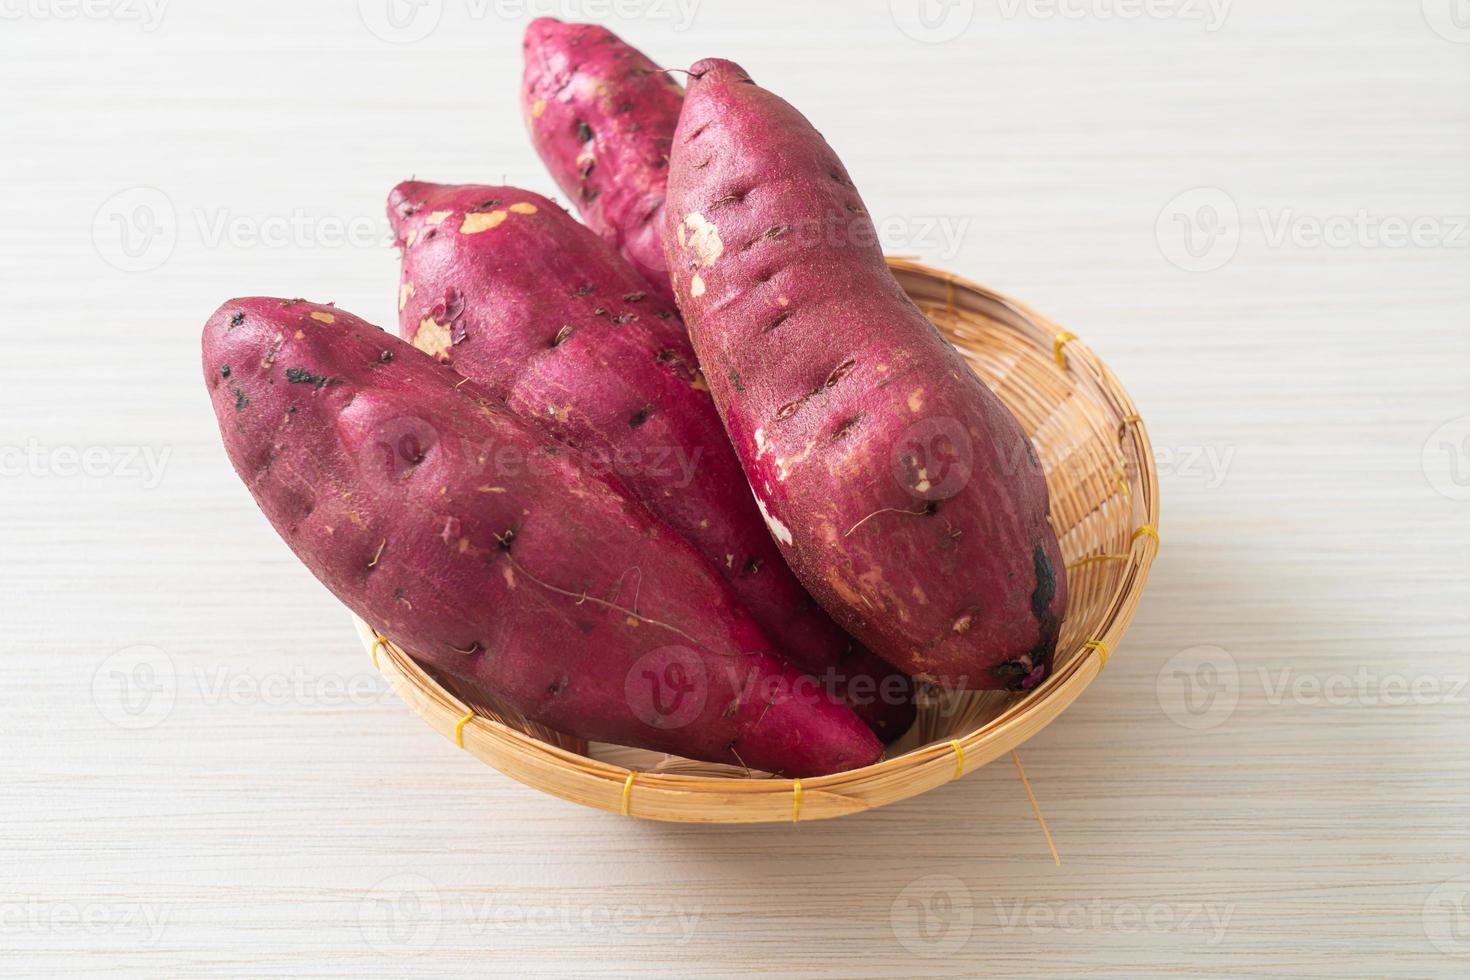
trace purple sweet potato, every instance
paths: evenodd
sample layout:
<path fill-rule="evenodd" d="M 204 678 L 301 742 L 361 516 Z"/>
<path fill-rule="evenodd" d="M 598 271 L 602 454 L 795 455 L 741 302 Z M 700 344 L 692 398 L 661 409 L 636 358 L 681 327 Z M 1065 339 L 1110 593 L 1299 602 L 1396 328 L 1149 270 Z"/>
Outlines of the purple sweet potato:
<path fill-rule="evenodd" d="M 615 474 L 634 496 L 703 554 L 728 580 L 745 609 L 798 667 L 826 678 L 879 734 L 896 738 L 914 717 L 909 680 L 846 637 L 791 574 L 763 523 L 674 307 L 651 294 L 627 261 L 560 207 L 540 195 L 512 187 L 405 182 L 390 192 L 388 214 L 404 256 L 399 296 L 401 337 L 488 388 L 514 412 L 535 421 Z"/>
<path fill-rule="evenodd" d="M 587 225 L 623 254 L 658 295 L 673 303 L 662 246 L 663 212 L 669 146 L 680 112 L 683 88 L 643 54 L 600 25 L 565 23 L 544 16 L 529 24 L 523 41 L 525 64 L 522 88 L 523 113 L 534 145 L 561 189 L 572 199 Z"/>
<path fill-rule="evenodd" d="M 858 718 L 782 660 L 721 579 L 693 548 L 571 449 L 502 407 L 489 393 L 392 336 L 338 309 L 295 300 L 248 298 L 225 302 L 203 329 L 203 369 L 230 461 L 278 532 L 313 573 L 358 615 L 433 667 L 467 680 L 533 720 L 575 735 L 792 774 L 829 773 L 875 762 L 882 748 Z"/>
<path fill-rule="evenodd" d="M 917 678 L 968 689 L 1030 689 L 1049 673 L 1066 602 L 1065 574 L 1056 537 L 1049 523 L 1047 485 L 1029 439 L 1013 416 L 902 291 L 885 264 L 875 228 L 846 170 L 820 134 L 789 104 L 755 84 L 738 64 L 712 59 L 695 63 L 671 155 L 665 245 L 677 298 L 724 421 L 769 526 L 797 577 L 852 635 Z"/>

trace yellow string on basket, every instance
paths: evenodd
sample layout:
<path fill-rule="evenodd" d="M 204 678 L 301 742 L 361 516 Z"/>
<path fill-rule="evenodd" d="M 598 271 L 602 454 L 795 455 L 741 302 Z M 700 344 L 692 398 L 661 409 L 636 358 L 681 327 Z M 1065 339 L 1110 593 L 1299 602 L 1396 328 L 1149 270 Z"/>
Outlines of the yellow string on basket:
<path fill-rule="evenodd" d="M 963 748 L 958 739 L 952 739 L 950 743 L 954 751 L 956 757 L 955 780 L 963 776 L 965 764 Z"/>
<path fill-rule="evenodd" d="M 802 796 L 802 790 L 801 779 L 798 778 L 793 781 L 793 805 L 792 822 L 795 823 L 799 821 L 801 808 Z"/>
<path fill-rule="evenodd" d="M 1069 341 L 1077 339 L 1076 335 L 1069 331 L 1064 331 L 1057 334 L 1054 340 L 1054 358 L 1059 366 L 1064 368 L 1068 365 L 1063 353 L 1063 348 Z"/>
<path fill-rule="evenodd" d="M 1096 650 L 1098 652 L 1100 662 L 1099 669 L 1105 667 L 1110 656 L 1110 650 L 1107 644 L 1099 640 L 1088 641 L 1083 644 L 1084 648 Z"/>
<path fill-rule="evenodd" d="M 1044 835 L 1056 866 L 1060 866 L 1060 858 L 1028 779 L 1022 766 L 1017 752 L 1012 749 L 1011 756 Z"/>
<path fill-rule="evenodd" d="M 1103 554 L 1086 557 L 1073 562 L 1066 565 L 1065 568 L 1070 571 L 1078 567 L 1097 562 L 1117 560 L 1125 560 L 1131 556 L 1124 554 Z"/>
<path fill-rule="evenodd" d="M 371 651 L 372 660 L 375 670 L 379 670 L 378 650 L 381 645 L 386 650 L 389 642 L 382 634 L 375 634 L 375 639 Z"/>
<path fill-rule="evenodd" d="M 621 801 L 621 814 L 624 816 L 630 816 L 630 803 L 632 787 L 637 773 L 633 771 L 629 771 L 623 787 Z"/>
<path fill-rule="evenodd" d="M 455 738 L 458 746 L 462 749 L 465 747 L 463 733 L 464 727 L 474 716 L 472 710 L 458 720 L 455 729 Z"/>
<path fill-rule="evenodd" d="M 1070 571 L 1082 566 L 1099 562 L 1121 560 L 1125 560 L 1132 556 L 1126 554 L 1101 554 L 1082 558 L 1065 565 L 1066 570 Z M 1160 543 L 1158 532 L 1152 525 L 1143 525 L 1134 530 L 1130 539 L 1130 544 L 1143 536 L 1150 536 L 1155 540 L 1156 544 Z"/>

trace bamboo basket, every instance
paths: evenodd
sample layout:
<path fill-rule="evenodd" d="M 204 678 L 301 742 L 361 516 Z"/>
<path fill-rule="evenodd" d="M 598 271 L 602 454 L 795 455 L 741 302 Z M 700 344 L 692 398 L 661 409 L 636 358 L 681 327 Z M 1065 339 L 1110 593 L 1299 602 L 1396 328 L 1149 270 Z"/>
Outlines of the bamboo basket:
<path fill-rule="evenodd" d="M 1069 604 L 1051 677 L 1025 694 L 921 689 L 918 721 L 875 765 L 834 775 L 798 780 L 582 740 L 540 726 L 430 671 L 357 619 L 358 632 L 377 666 L 396 692 L 435 729 L 504 774 L 557 797 L 627 816 L 676 822 L 743 823 L 826 819 L 871 809 L 922 794 L 1012 751 L 1055 719 L 1097 677 L 1131 621 L 1158 548 L 1158 487 L 1151 445 L 1131 399 L 1105 365 L 1073 335 L 1021 304 L 964 279 L 903 259 L 888 260 L 904 289 L 1010 408 L 1032 438 L 1048 479 L 1053 521 L 1068 568 Z"/>

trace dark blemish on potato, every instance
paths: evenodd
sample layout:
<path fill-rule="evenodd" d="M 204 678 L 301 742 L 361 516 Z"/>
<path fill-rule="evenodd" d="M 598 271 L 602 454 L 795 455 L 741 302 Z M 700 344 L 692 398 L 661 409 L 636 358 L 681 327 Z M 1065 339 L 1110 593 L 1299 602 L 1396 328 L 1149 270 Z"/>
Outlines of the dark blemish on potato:
<path fill-rule="evenodd" d="M 497 540 L 499 547 L 502 551 L 509 551 L 517 533 L 513 527 L 505 531 L 503 535 L 496 535 Z"/>
<path fill-rule="evenodd" d="M 855 366 L 856 362 L 854 358 L 849 358 L 833 369 L 824 382 L 817 388 L 803 396 L 785 404 L 779 409 L 774 417 L 774 421 L 779 422 L 789 419 L 807 401 L 836 386 Z"/>
<path fill-rule="evenodd" d="M 863 413 L 859 412 L 841 421 L 832 431 L 831 436 L 832 440 L 840 440 L 850 432 L 862 419 Z"/>
<path fill-rule="evenodd" d="M 718 199 L 711 203 L 710 208 L 711 209 L 727 204 L 734 203 L 741 203 L 744 199 L 744 195 L 740 193 L 731 193 Z"/>
<path fill-rule="evenodd" d="M 860 206 L 852 204 L 847 204 L 845 209 L 851 213 L 861 215 L 866 214 L 866 211 Z"/>
<path fill-rule="evenodd" d="M 745 393 L 745 388 L 738 372 L 733 368 L 728 371 L 727 377 L 736 391 L 740 393 Z"/>
<path fill-rule="evenodd" d="M 393 358 L 393 352 L 389 350 L 383 350 L 379 356 L 379 361 L 383 363 L 389 363 Z"/>
<path fill-rule="evenodd" d="M 672 362 L 676 355 L 672 349 L 665 349 L 659 351 L 654 357 L 655 362 L 661 364 L 667 364 Z"/>
<path fill-rule="evenodd" d="M 638 321 L 640 318 L 637 314 L 631 313 L 625 313 L 613 317 L 609 320 L 612 324 L 621 325 Z"/>
<path fill-rule="evenodd" d="M 234 407 L 237 412 L 241 411 L 248 406 L 249 400 L 242 388 L 237 385 L 232 385 L 230 389 L 235 394 L 235 400 Z"/>
<path fill-rule="evenodd" d="M 743 569 L 743 573 L 748 575 L 758 573 L 762 567 L 764 563 L 762 559 L 758 558 L 751 558 L 745 565 Z"/>
<path fill-rule="evenodd" d="M 1038 640 L 1027 654 L 1017 660 L 991 669 L 994 675 L 1004 681 L 1007 689 L 1015 691 L 1028 690 L 1045 678 L 1050 670 L 1061 623 L 1049 609 L 1056 593 L 1056 572 L 1043 548 L 1039 545 L 1034 548 L 1033 557 L 1036 586 L 1031 596 L 1031 610 L 1038 623 Z"/>
<path fill-rule="evenodd" d="M 661 157 L 653 163 L 654 169 L 662 169 L 668 165 L 668 157 Z"/>
<path fill-rule="evenodd" d="M 596 316 L 601 316 L 606 315 L 608 311 L 605 307 L 599 306 L 593 309 L 592 313 Z"/>
<path fill-rule="evenodd" d="M 232 328 L 239 327 L 244 321 L 246 315 L 242 312 L 237 312 L 233 314 L 228 325 Z"/>
<path fill-rule="evenodd" d="M 329 379 L 324 375 L 314 374 L 305 368 L 294 367 L 286 369 L 285 374 L 286 379 L 289 383 L 306 384 L 311 384 L 319 390 L 328 384 L 342 383 L 340 379 Z"/>
<path fill-rule="evenodd" d="M 563 324 L 557 333 L 553 338 L 550 345 L 553 348 L 559 347 L 570 337 L 574 329 L 573 324 Z"/>
<path fill-rule="evenodd" d="M 633 428 L 641 427 L 648 419 L 654 410 L 654 406 L 650 404 L 641 408 L 630 417 L 628 421 L 628 425 Z"/>
<path fill-rule="evenodd" d="M 590 284 L 583 284 L 575 290 L 574 295 L 578 297 L 584 297 L 590 294 L 594 290 Z"/>
<path fill-rule="evenodd" d="M 503 202 L 498 198 L 490 198 L 475 206 L 472 210 L 478 212 L 488 210 L 498 206 Z"/>
<path fill-rule="evenodd" d="M 685 140 L 686 144 L 695 140 L 708 129 L 709 123 L 706 122 L 687 135 Z"/>
<path fill-rule="evenodd" d="M 438 232 L 437 226 L 428 230 L 423 237 L 423 240 L 429 240 L 435 238 Z"/>
<path fill-rule="evenodd" d="M 593 133 L 588 123 L 582 120 L 576 120 L 576 130 L 579 141 L 586 143 L 592 141 L 593 137 Z"/>
<path fill-rule="evenodd" d="M 760 235 L 748 241 L 741 246 L 740 251 L 744 252 L 763 242 L 778 240 L 792 229 L 790 224 L 783 224 L 770 227 Z"/>
<path fill-rule="evenodd" d="M 822 387 L 825 389 L 829 389 L 833 387 L 852 371 L 856 363 L 854 358 L 850 358 L 837 366 L 829 375 Z"/>
<path fill-rule="evenodd" d="M 673 318 L 673 312 L 666 310 L 661 310 L 656 315 L 661 319 L 667 320 Z"/>
<path fill-rule="evenodd" d="M 1001 664 L 991 668 L 990 673 L 1001 681 L 1006 690 L 1017 691 L 1021 689 L 1020 685 L 1029 671 L 1029 666 L 1019 660 Z"/>
<path fill-rule="evenodd" d="M 583 187 L 580 192 L 580 196 L 584 202 L 590 203 L 596 200 L 600 195 L 601 191 L 595 188 Z"/>
<path fill-rule="evenodd" d="M 623 296 L 623 301 L 631 303 L 638 302 L 642 300 L 646 297 L 646 293 L 641 291 L 629 292 Z"/>
<path fill-rule="evenodd" d="M 1040 621 L 1050 616 L 1050 606 L 1056 594 L 1056 578 L 1055 571 L 1043 548 L 1038 544 L 1034 549 L 1033 561 L 1036 580 L 1036 586 L 1032 593 L 1030 603 L 1033 617 Z"/>
<path fill-rule="evenodd" d="M 790 311 L 784 311 L 777 316 L 766 326 L 762 329 L 762 333 L 768 333 L 774 330 L 780 326 L 790 318 L 792 314 Z"/>
<path fill-rule="evenodd" d="M 228 379 L 231 375 L 231 367 L 227 364 L 223 364 L 220 369 L 221 377 Z"/>

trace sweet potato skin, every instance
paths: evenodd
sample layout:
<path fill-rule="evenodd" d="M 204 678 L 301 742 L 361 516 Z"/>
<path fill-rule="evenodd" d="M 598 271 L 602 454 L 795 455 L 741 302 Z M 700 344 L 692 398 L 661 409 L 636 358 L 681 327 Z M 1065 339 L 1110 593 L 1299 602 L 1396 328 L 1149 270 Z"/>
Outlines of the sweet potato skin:
<path fill-rule="evenodd" d="M 805 684 L 737 604 L 725 584 L 691 547 L 629 497 L 616 481 L 589 470 L 578 454 L 497 405 L 489 394 L 401 341 L 342 311 L 298 300 L 247 298 L 228 301 L 208 320 L 203 337 L 203 371 L 230 460 L 272 524 L 311 571 L 357 614 L 430 665 L 467 680 L 539 722 L 581 736 L 794 774 L 832 772 L 873 762 L 882 749 L 853 713 Z"/>
<path fill-rule="evenodd" d="M 846 170 L 820 134 L 795 108 L 755 84 L 736 63 L 712 59 L 695 63 L 671 155 L 665 245 L 676 294 L 717 404 L 769 525 L 796 575 L 852 635 L 917 678 L 969 689 L 1029 689 L 1048 674 L 1066 604 L 1065 570 L 1049 520 L 1047 485 L 1029 439 L 1014 418 L 900 289 L 884 262 L 876 231 Z"/>
<path fill-rule="evenodd" d="M 675 308 L 652 294 L 626 260 L 552 201 L 516 187 L 445 185 L 408 181 L 389 194 L 388 215 L 403 253 L 399 332 L 404 339 L 488 388 L 509 407 L 610 468 L 639 501 L 692 544 L 726 577 L 743 606 L 795 665 L 820 677 L 829 674 L 840 692 L 851 682 L 872 687 L 871 696 L 849 698 L 858 713 L 886 738 L 903 734 L 914 715 L 908 680 L 850 641 L 792 575 L 760 517 Z"/>
<path fill-rule="evenodd" d="M 525 64 L 522 85 L 522 109 L 532 141 L 560 188 L 574 203 L 586 224 L 626 257 L 655 293 L 672 304 L 662 242 L 668 147 L 680 113 L 683 87 L 643 54 L 600 25 L 561 22 L 544 16 L 529 24 L 523 42 Z"/>

